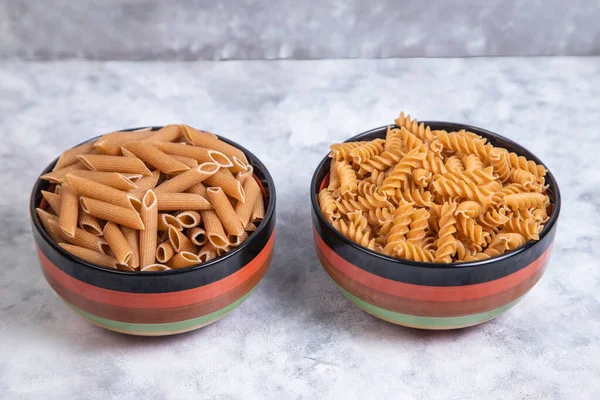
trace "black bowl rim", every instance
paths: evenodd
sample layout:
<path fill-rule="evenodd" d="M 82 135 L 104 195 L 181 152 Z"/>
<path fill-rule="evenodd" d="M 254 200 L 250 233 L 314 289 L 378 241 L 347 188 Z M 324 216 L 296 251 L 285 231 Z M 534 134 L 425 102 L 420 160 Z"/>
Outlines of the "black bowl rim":
<path fill-rule="evenodd" d="M 320 209 L 317 197 L 321 182 L 317 182 L 317 176 L 331 159 L 326 155 L 323 160 L 319 163 L 312 177 L 310 188 L 311 204 L 318 219 L 331 229 L 338 238 L 346 244 L 374 257 L 402 265 L 407 265 L 424 268 L 447 269 L 453 269 L 468 268 L 491 264 L 500 261 L 504 260 L 531 249 L 538 241 L 529 240 L 523 246 L 498 256 L 482 260 L 451 263 L 420 262 L 396 258 L 371 250 L 352 241 L 343 235 L 328 222 Z M 547 166 L 536 156 L 523 146 L 506 137 L 482 128 L 466 124 L 442 121 L 418 121 L 427 125 L 443 125 L 456 131 L 463 129 L 479 134 L 489 139 L 497 138 L 509 143 L 519 150 L 517 153 L 544 166 L 547 171 L 545 178 L 548 185 L 554 191 L 556 200 L 554 204 L 551 217 L 539 234 L 540 240 L 550 232 L 558 219 L 561 207 L 561 200 L 560 191 L 556 180 Z M 375 133 L 385 132 L 391 124 L 371 129 L 358 134 L 343 142 L 359 141 L 362 137 Z"/>
<path fill-rule="evenodd" d="M 259 233 L 268 228 L 268 221 L 273 217 L 275 209 L 276 199 L 275 185 L 272 176 L 262 161 L 251 152 L 244 147 L 233 141 L 218 135 L 219 139 L 243 151 L 246 156 L 258 167 L 264 175 L 269 185 L 269 199 L 267 208 L 263 219 L 255 231 L 244 243 L 221 256 L 207 262 L 184 268 L 161 271 L 125 271 L 106 268 L 92 263 L 72 255 L 62 248 L 50 238 L 43 228 L 35 210 L 37 208 L 35 201 L 36 192 L 41 191 L 40 187 L 44 181 L 39 178 L 44 172 L 39 175 L 35 182 L 30 195 L 30 217 L 35 227 L 45 241 L 56 251 L 64 257 L 89 268 L 124 276 L 146 276 L 150 277 L 163 276 L 168 276 L 192 272 L 201 269 L 206 269 L 212 267 L 242 251 L 257 237 Z M 153 131 L 158 130 L 164 126 L 145 126 L 118 130 L 112 132 L 126 132 L 140 129 L 149 128 Z M 103 135 L 100 135 L 84 141 L 72 147 L 75 147 L 96 140 Z M 45 167 L 44 171 L 49 171 L 57 161 L 58 157 Z"/>

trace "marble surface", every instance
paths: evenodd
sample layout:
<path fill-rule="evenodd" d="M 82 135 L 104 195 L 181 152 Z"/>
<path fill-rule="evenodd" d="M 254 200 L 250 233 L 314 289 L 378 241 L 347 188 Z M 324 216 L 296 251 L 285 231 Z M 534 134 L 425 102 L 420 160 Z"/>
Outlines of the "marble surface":
<path fill-rule="evenodd" d="M 282 0 L 276 1 L 254 0 L 79 0 L 75 1 L 1 0 L 0 5 L 0 56 L 41 60 L 56 60 L 75 57 L 98 60 L 140 60 L 290 59 L 483 56 L 502 55 L 600 55 L 600 8 L 597 0 L 484 0 L 449 0 L 430 2 L 415 0 Z"/>
<path fill-rule="evenodd" d="M 68 62 L 34 63 L 11 62 L 0 64 L 0 219 L 0 399 L 140 399 L 171 399 L 194 398 L 237 399 L 395 398 L 414 399 L 600 399 L 600 178 L 598 156 L 600 149 L 600 58 L 494 58 L 490 59 L 416 59 L 363 61 L 197 62 L 192 63 Z M 421 118 L 463 122 L 491 129 L 519 142 L 537 154 L 556 175 L 562 191 L 563 207 L 549 269 L 537 286 L 512 311 L 482 326 L 451 332 L 422 332 L 381 322 L 356 308 L 340 294 L 315 257 L 310 226 L 308 186 L 314 168 L 327 151 L 327 145 L 367 129 L 390 123 L 401 109 Z M 34 254 L 28 211 L 28 194 L 38 174 L 61 150 L 100 133 L 118 128 L 183 122 L 223 134 L 251 149 L 271 170 L 278 190 L 278 234 L 272 266 L 249 299 L 226 318 L 196 332 L 168 338 L 137 338 L 111 333 L 89 324 L 70 311 L 44 281 Z"/>

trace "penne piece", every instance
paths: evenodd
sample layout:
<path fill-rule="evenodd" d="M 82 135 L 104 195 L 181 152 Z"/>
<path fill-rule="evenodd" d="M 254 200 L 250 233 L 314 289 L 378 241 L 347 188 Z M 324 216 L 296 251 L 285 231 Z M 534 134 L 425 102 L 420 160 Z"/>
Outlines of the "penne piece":
<path fill-rule="evenodd" d="M 57 217 L 60 213 L 60 195 L 50 192 L 42 190 L 41 192 L 43 197 L 46 201 L 48 204 L 50 208 L 54 213 Z"/>
<path fill-rule="evenodd" d="M 212 243 L 208 242 L 201 248 L 201 249 L 198 254 L 199 259 L 203 263 L 211 260 L 216 258 L 217 256 L 217 248 L 214 247 Z"/>
<path fill-rule="evenodd" d="M 206 187 L 201 183 L 199 183 L 195 185 L 186 190 L 186 192 L 200 195 L 205 198 L 207 198 L 206 189 Z"/>
<path fill-rule="evenodd" d="M 182 125 L 183 134 L 187 141 L 192 145 L 202 147 L 219 151 L 229 157 L 235 156 L 240 160 L 247 163 L 247 159 L 243 152 L 237 148 L 225 142 L 220 140 L 213 134 L 195 129 L 186 125 Z"/>
<path fill-rule="evenodd" d="M 175 193 L 182 192 L 191 187 L 206 180 L 208 178 L 216 173 L 220 167 L 214 163 L 203 163 L 195 168 L 191 169 L 165 181 L 155 188 L 155 193 L 159 194 L 164 193 Z"/>
<path fill-rule="evenodd" d="M 258 197 L 254 207 L 253 212 L 251 218 L 251 222 L 260 222 L 264 219 L 265 211 L 264 197 L 263 196 L 261 192 L 261 195 Z"/>
<path fill-rule="evenodd" d="M 247 171 L 248 164 L 237 157 L 233 155 L 232 160 L 232 166 L 229 168 L 230 172 L 234 173 L 243 172 Z"/>
<path fill-rule="evenodd" d="M 150 176 L 151 174 L 150 170 L 146 167 L 143 161 L 135 157 L 101 155 L 88 154 L 77 156 L 80 162 L 90 170 L 99 171 L 124 173 L 141 174 L 145 176 Z"/>
<path fill-rule="evenodd" d="M 81 207 L 83 211 L 95 217 L 139 230 L 144 230 L 144 225 L 140 216 L 136 211 L 130 208 L 125 208 L 117 206 L 113 204 L 90 198 L 82 197 L 80 200 Z"/>
<path fill-rule="evenodd" d="M 166 143 L 162 142 L 154 144 L 158 149 L 172 156 L 180 156 L 194 159 L 199 163 L 213 162 L 219 165 L 219 166 L 227 168 L 233 165 L 230 159 L 224 154 L 218 151 L 186 144 L 184 143 Z"/>
<path fill-rule="evenodd" d="M 57 244 L 69 253 L 90 263 L 109 268 L 116 269 L 116 259 L 113 257 L 96 251 L 73 245 L 66 243 L 62 242 Z"/>
<path fill-rule="evenodd" d="M 119 226 L 132 251 L 132 254 L 128 264 L 130 267 L 135 269 L 139 268 L 140 257 L 139 254 L 139 231 L 135 229 L 129 227 L 123 226 Z"/>
<path fill-rule="evenodd" d="M 55 243 L 61 242 L 65 236 L 62 231 L 58 226 L 57 220 L 58 221 L 57 217 L 40 208 L 36 208 L 36 212 L 41 223 L 45 231 Z M 52 221 L 56 222 L 53 225 Z"/>
<path fill-rule="evenodd" d="M 88 197 L 116 205 L 125 208 L 130 207 L 139 210 L 140 206 L 139 200 L 129 193 L 115 189 L 111 187 L 82 177 L 70 174 L 66 176 L 66 180 L 71 187 L 76 191 L 79 196 Z"/>
<path fill-rule="evenodd" d="M 219 187 L 229 196 L 242 202 L 246 201 L 245 200 L 245 196 L 241 182 L 233 177 L 232 173 L 227 169 L 220 169 L 219 171 L 211 176 L 204 181 L 207 186 Z"/>
<path fill-rule="evenodd" d="M 179 125 L 168 125 L 156 131 L 155 131 L 149 136 L 140 141 L 152 143 L 159 142 L 172 142 L 176 140 L 182 136 L 182 133 Z"/>
<path fill-rule="evenodd" d="M 68 184 L 62 184 L 60 199 L 59 227 L 67 237 L 73 238 L 75 236 L 75 232 L 77 228 L 78 216 L 79 209 L 77 192 Z"/>
<path fill-rule="evenodd" d="M 95 143 L 95 147 L 103 154 L 108 155 L 117 156 L 121 155 L 121 146 L 125 143 L 132 141 L 137 141 L 142 140 L 154 134 L 150 127 L 134 130 L 136 131 L 116 132 L 110 133 L 103 136 Z"/>
<path fill-rule="evenodd" d="M 170 270 L 172 269 L 167 266 L 162 264 L 151 264 L 141 269 L 142 272 L 157 272 Z"/>
<path fill-rule="evenodd" d="M 161 193 L 156 195 L 158 203 L 158 207 L 159 211 L 167 211 L 190 210 L 196 211 L 199 210 L 211 210 L 213 207 L 209 201 L 200 195 L 188 193 Z"/>
<path fill-rule="evenodd" d="M 193 244 L 197 246 L 201 246 L 205 245 L 208 241 L 208 240 L 205 229 L 204 229 L 200 227 L 193 227 L 195 228 L 191 228 L 187 233 L 187 236 Z"/>
<path fill-rule="evenodd" d="M 136 197 L 141 199 L 147 190 L 155 188 L 160 178 L 160 171 L 154 170 L 150 176 L 145 176 L 135 182 L 137 188 L 130 191 Z"/>
<path fill-rule="evenodd" d="M 116 189 L 125 191 L 130 190 L 137 189 L 136 184 L 126 176 L 122 174 L 114 172 L 93 171 L 87 170 L 77 170 L 71 172 L 70 175 L 81 177 Z"/>
<path fill-rule="evenodd" d="M 170 214 L 164 213 L 160 213 L 158 216 L 158 225 L 157 227 L 158 231 L 169 231 L 169 226 L 173 226 L 176 229 L 181 231 L 183 228 L 179 219 L 175 216 Z"/>
<path fill-rule="evenodd" d="M 155 263 L 156 259 L 157 237 L 158 208 L 156 196 L 151 189 L 147 191 L 142 200 L 142 206 L 140 216 L 145 229 L 139 233 L 140 239 L 139 251 L 140 255 L 140 265 L 142 268 Z"/>
<path fill-rule="evenodd" d="M 128 242 L 120 229 L 118 225 L 113 222 L 108 222 L 104 228 L 103 235 L 110 248 L 114 254 L 116 259 L 119 264 L 124 264 L 129 265 L 133 252 Z"/>
<path fill-rule="evenodd" d="M 176 213 L 176 217 L 180 223 L 183 228 L 193 228 L 197 226 L 201 223 L 201 217 L 199 213 L 195 211 L 184 211 Z"/>
<path fill-rule="evenodd" d="M 201 211 L 201 215 L 209 242 L 213 244 L 216 248 L 223 248 L 229 246 L 229 243 L 227 235 L 224 230 L 221 222 L 219 218 L 214 210 L 209 210 L 205 211 Z"/>
<path fill-rule="evenodd" d="M 165 263 L 169 261 L 175 254 L 175 252 L 172 246 L 170 241 L 167 240 L 159 245 L 158 246 L 156 250 L 156 257 L 157 261 L 161 263 Z"/>
<path fill-rule="evenodd" d="M 157 169 L 166 174 L 176 174 L 188 170 L 189 167 L 175 159 L 171 156 L 161 151 L 151 143 L 137 142 L 129 142 L 123 145 L 123 148 L 134 154 L 137 157 Z"/>
<path fill-rule="evenodd" d="M 55 170 L 49 173 L 43 174 L 45 175 L 40 176 L 40 179 L 48 181 L 54 183 L 61 183 L 64 177 L 71 172 L 78 170 L 85 170 L 86 166 L 79 162 L 74 164 L 73 164 L 61 169 Z"/>
<path fill-rule="evenodd" d="M 232 206 L 222 188 L 218 187 L 211 187 L 207 189 L 207 193 L 209 200 L 213 206 L 223 226 L 228 233 L 232 235 L 238 236 L 242 235 L 244 231 L 244 227 L 238 216 Z"/>
<path fill-rule="evenodd" d="M 191 168 L 194 168 L 198 166 L 199 165 L 198 161 L 192 158 L 183 156 L 173 155 L 172 156 L 172 157 Z"/>
<path fill-rule="evenodd" d="M 245 241 L 246 241 L 249 236 L 248 232 L 244 232 L 243 234 L 238 236 L 230 235 L 229 236 L 230 246 L 232 247 L 236 247 L 240 245 Z"/>
<path fill-rule="evenodd" d="M 177 269 L 184 268 L 199 264 L 201 263 L 200 258 L 196 254 L 189 252 L 184 251 L 177 254 L 171 258 L 166 265 L 172 269 Z"/>
<path fill-rule="evenodd" d="M 171 226 L 168 231 L 169 235 L 169 240 L 175 252 L 179 253 L 180 252 L 185 251 L 195 253 L 198 251 L 197 247 L 180 231 Z"/>
<path fill-rule="evenodd" d="M 54 167 L 53 166 L 53 171 L 59 170 L 66 167 L 74 164 L 78 162 L 77 156 L 81 154 L 86 154 L 90 152 L 94 149 L 94 142 L 88 142 L 73 148 L 64 151 L 57 161 Z"/>
<path fill-rule="evenodd" d="M 103 228 L 98 219 L 80 210 L 78 218 L 78 226 L 85 231 L 89 233 L 97 236 L 101 236 L 103 232 Z"/>
<path fill-rule="evenodd" d="M 248 225 L 252 217 L 256 203 L 262 196 L 261 190 L 256 182 L 253 177 L 249 177 L 244 180 L 244 189 L 246 200 L 244 203 L 240 202 L 235 206 L 235 211 L 244 228 Z"/>

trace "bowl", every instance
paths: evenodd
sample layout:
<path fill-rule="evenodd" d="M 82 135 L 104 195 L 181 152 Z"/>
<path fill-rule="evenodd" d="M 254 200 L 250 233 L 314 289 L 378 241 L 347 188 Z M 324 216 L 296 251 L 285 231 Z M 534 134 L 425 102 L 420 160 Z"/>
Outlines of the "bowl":
<path fill-rule="evenodd" d="M 542 276 L 547 266 L 557 226 L 561 203 L 557 182 L 549 170 L 546 176 L 547 193 L 551 201 L 551 216 L 540 235 L 540 241 L 530 241 L 520 248 L 490 259 L 452 264 L 428 263 L 397 259 L 372 251 L 353 242 L 336 230 L 325 218 L 320 209 L 317 197 L 319 191 L 327 182 L 330 164 L 327 156 L 319 164 L 313 176 L 310 189 L 314 240 L 317 254 L 324 268 L 345 296 L 360 308 L 378 318 L 400 325 L 422 329 L 439 330 L 460 328 L 479 324 L 492 319 L 507 311 L 523 298 Z M 465 129 L 485 137 L 493 145 L 502 147 L 543 165 L 539 159 L 526 149 L 514 142 L 490 131 L 468 125 L 445 122 L 423 122 L 432 129 L 454 131 Z M 387 125 L 360 134 L 347 141 L 368 140 L 385 137 Z"/>
<path fill-rule="evenodd" d="M 239 305 L 250 295 L 269 267 L 273 251 L 275 235 L 275 209 L 276 197 L 273 179 L 261 161 L 245 148 L 224 138 L 218 138 L 244 151 L 250 164 L 254 167 L 255 177 L 262 186 L 266 201 L 265 217 L 258 227 L 242 245 L 213 260 L 196 266 L 161 272 L 130 272 L 106 269 L 87 262 L 68 253 L 51 240 L 44 230 L 35 211 L 42 199 L 40 192 L 51 186 L 48 182 L 38 179 L 33 187 L 30 202 L 30 211 L 33 234 L 42 271 L 49 284 L 71 309 L 92 323 L 113 331 L 134 335 L 153 336 L 169 335 L 194 330 L 212 323 L 225 316 Z M 50 171 L 55 163 L 55 159 L 41 174 Z M 161 127 L 152 127 L 155 131 Z"/>

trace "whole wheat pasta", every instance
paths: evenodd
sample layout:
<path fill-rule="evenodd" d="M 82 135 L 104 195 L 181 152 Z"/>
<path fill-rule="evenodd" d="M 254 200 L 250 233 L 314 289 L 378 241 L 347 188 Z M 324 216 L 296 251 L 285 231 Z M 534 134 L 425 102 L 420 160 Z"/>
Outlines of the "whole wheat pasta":
<path fill-rule="evenodd" d="M 136 269 L 140 266 L 139 243 L 139 231 L 135 229 L 124 226 L 121 226 L 120 228 L 132 251 L 132 254 L 128 263 L 131 268 Z"/>
<path fill-rule="evenodd" d="M 160 150 L 167 154 L 174 156 L 182 156 L 194 159 L 199 163 L 213 162 L 222 167 L 228 168 L 233 166 L 231 160 L 224 154 L 218 151 L 202 147 L 191 146 L 184 143 L 155 143 L 155 146 Z"/>
<path fill-rule="evenodd" d="M 77 193 L 69 184 L 63 184 L 61 188 L 59 222 L 59 226 L 65 235 L 71 238 L 75 236 L 75 232 L 77 228 L 79 206 L 78 205 L 78 198 Z"/>
<path fill-rule="evenodd" d="M 79 196 L 88 197 L 110 203 L 125 208 L 130 207 L 135 209 L 139 209 L 139 200 L 130 194 L 82 177 L 76 176 L 70 174 L 66 176 L 66 180 L 70 186 L 74 189 Z"/>
<path fill-rule="evenodd" d="M 257 228 L 256 224 L 252 222 L 251 222 L 246 226 L 246 230 L 250 232 L 252 232 L 256 230 Z"/>
<path fill-rule="evenodd" d="M 116 258 L 118 263 L 123 264 L 129 264 L 130 260 L 132 256 L 133 252 L 128 242 L 120 229 L 118 225 L 112 222 L 108 222 L 104 228 L 103 234 L 104 238 L 110 247 Z"/>
<path fill-rule="evenodd" d="M 172 246 L 170 241 L 167 240 L 158 245 L 157 249 L 156 250 L 156 257 L 157 261 L 161 263 L 165 263 L 167 262 L 174 256 L 175 252 Z"/>
<path fill-rule="evenodd" d="M 201 183 L 199 183 L 187 189 L 186 192 L 194 194 L 200 195 L 205 198 L 207 198 L 206 189 L 206 187 Z"/>
<path fill-rule="evenodd" d="M 151 264 L 141 269 L 142 272 L 157 272 L 170 270 L 172 269 L 167 266 L 162 264 L 155 263 L 157 264 Z"/>
<path fill-rule="evenodd" d="M 198 246 L 202 246 L 208 242 L 208 238 L 205 229 L 200 227 L 195 227 L 188 230 L 187 235 L 190 240 L 194 245 Z"/>
<path fill-rule="evenodd" d="M 116 260 L 114 257 L 92 250 L 62 242 L 57 244 L 71 254 L 86 261 L 91 263 L 109 268 L 116 269 Z"/>
<path fill-rule="evenodd" d="M 181 137 L 182 133 L 179 125 L 168 125 L 156 131 L 147 137 L 140 141 L 153 143 L 158 142 L 172 142 L 176 140 Z"/>
<path fill-rule="evenodd" d="M 221 221 L 214 210 L 207 210 L 205 211 L 201 211 L 201 215 L 207 235 L 209 242 L 213 244 L 216 247 L 221 248 L 229 246 L 228 238 L 225 232 Z"/>
<path fill-rule="evenodd" d="M 100 171 L 126 173 L 141 174 L 145 176 L 151 175 L 150 170 L 145 165 L 143 161 L 138 158 L 132 157 L 87 154 L 85 155 L 78 155 L 77 157 L 81 163 L 91 170 Z"/>
<path fill-rule="evenodd" d="M 117 269 L 121 271 L 133 272 L 136 271 L 136 268 L 132 267 L 127 264 L 121 264 L 117 262 L 116 265 L 115 263 Z"/>
<path fill-rule="evenodd" d="M 244 226 L 230 203 L 222 188 L 218 187 L 211 187 L 207 189 L 207 193 L 209 200 L 213 206 L 224 228 L 229 234 L 239 236 L 243 234 L 244 230 Z"/>
<path fill-rule="evenodd" d="M 259 222 L 263 220 L 265 215 L 265 208 L 264 199 L 261 190 L 261 193 L 258 197 L 255 203 L 251 217 L 251 223 L 255 223 Z M 249 224 L 247 224 L 247 228 L 249 226 Z"/>
<path fill-rule="evenodd" d="M 183 251 L 195 253 L 198 251 L 198 248 L 180 231 L 171 226 L 168 231 L 169 235 L 169 240 L 175 252 L 179 253 Z"/>
<path fill-rule="evenodd" d="M 193 211 L 204 210 L 211 210 L 213 207 L 209 201 L 200 195 L 189 193 L 161 193 L 156 195 L 158 202 L 159 211 L 168 211 L 189 210 Z"/>
<path fill-rule="evenodd" d="M 140 216 L 134 209 L 120 207 L 113 204 L 90 198 L 82 197 L 80 200 L 81 207 L 83 211 L 95 217 L 133 228 L 139 230 L 144 230 L 144 225 Z"/>
<path fill-rule="evenodd" d="M 145 176 L 135 182 L 136 186 L 136 189 L 130 191 L 133 195 L 139 198 L 143 197 L 147 190 L 155 188 L 160 178 L 160 171 L 154 170 L 149 176 Z"/>
<path fill-rule="evenodd" d="M 66 237 L 58 226 L 58 218 L 55 216 L 40 208 L 36 208 L 36 212 L 41 223 L 44 228 L 45 232 L 49 235 L 52 240 L 57 243 L 63 241 L 63 237 Z"/>
<path fill-rule="evenodd" d="M 199 213 L 195 211 L 181 211 L 176 214 L 176 217 L 180 224 L 184 228 L 193 228 L 197 226 L 201 223 L 201 217 Z"/>
<path fill-rule="evenodd" d="M 248 166 L 248 164 L 237 157 L 233 156 L 232 158 L 231 156 L 232 164 L 233 164 L 229 169 L 232 173 L 236 173 L 246 171 Z"/>
<path fill-rule="evenodd" d="M 78 226 L 85 231 L 92 234 L 98 236 L 102 235 L 103 228 L 98 219 L 80 210 L 78 217 Z"/>
<path fill-rule="evenodd" d="M 248 236 L 249 236 L 248 232 L 245 232 L 241 235 L 237 236 L 233 235 L 229 235 L 228 240 L 229 238 L 230 245 L 232 248 L 240 245 L 247 240 Z"/>
<path fill-rule="evenodd" d="M 156 196 L 151 189 L 147 191 L 142 200 L 142 206 L 140 216 L 145 229 L 140 232 L 140 243 L 139 247 L 140 259 L 140 267 L 144 267 L 149 265 L 155 263 L 156 259 L 155 259 L 157 244 L 158 205 Z"/>
<path fill-rule="evenodd" d="M 116 156 L 121 155 L 121 145 L 130 141 L 137 141 L 142 140 L 154 134 L 149 127 L 133 131 L 119 132 L 114 132 L 104 135 L 95 142 L 94 145 L 102 154 Z"/>
<path fill-rule="evenodd" d="M 68 236 L 63 234 L 61 237 L 65 240 L 62 240 L 70 244 L 86 248 L 106 254 L 109 248 L 106 241 L 102 239 L 98 236 L 94 234 L 85 231 L 79 228 L 77 228 L 73 237 Z M 58 229 L 58 221 L 54 219 L 48 219 L 49 225 L 53 225 Z"/>
<path fill-rule="evenodd" d="M 247 163 L 247 159 L 245 155 L 242 151 L 231 145 L 220 140 L 213 134 L 195 129 L 185 125 L 182 126 L 184 136 L 188 142 L 196 146 L 217 150 L 229 157 L 235 156 L 239 159 Z"/>
<path fill-rule="evenodd" d="M 206 180 L 218 171 L 220 167 L 214 163 L 203 163 L 195 168 L 191 169 L 165 181 L 155 188 L 154 192 L 158 194 L 165 193 L 173 193 L 182 192 L 191 187 Z"/>
<path fill-rule="evenodd" d="M 188 170 L 188 166 L 178 161 L 171 156 L 161 151 L 152 144 L 151 143 L 137 142 L 129 142 L 123 145 L 123 148 L 129 151 L 142 160 L 166 174 L 174 174 Z"/>
<path fill-rule="evenodd" d="M 195 254 L 191 252 L 183 251 L 175 255 L 167 262 L 167 266 L 173 269 L 177 269 L 189 267 L 195 265 L 200 264 L 201 262 L 200 258 Z"/>
<path fill-rule="evenodd" d="M 158 223 L 157 227 L 158 231 L 169 231 L 169 226 L 173 226 L 176 229 L 182 231 L 183 227 L 179 219 L 175 216 L 170 214 L 164 213 L 158 213 Z"/>
<path fill-rule="evenodd" d="M 204 181 L 206 186 L 219 187 L 229 196 L 240 201 L 245 202 L 245 194 L 241 182 L 234 178 L 231 174 L 228 169 L 221 169 Z"/>
<path fill-rule="evenodd" d="M 198 166 L 199 165 L 198 161 L 192 158 L 187 157 L 183 156 L 171 155 L 172 157 L 191 168 L 194 168 Z"/>
<path fill-rule="evenodd" d="M 41 174 L 40 179 L 48 181 L 54 183 L 61 183 L 66 175 L 74 171 L 81 170 L 85 170 L 86 166 L 79 162 L 68 166 L 42 175 Z"/>
<path fill-rule="evenodd" d="M 212 243 L 208 242 L 201 248 L 201 249 L 198 254 L 198 256 L 201 262 L 206 262 L 216 258 L 217 256 L 217 249 Z"/>
<path fill-rule="evenodd" d="M 46 201 L 51 209 L 57 217 L 60 213 L 60 197 L 58 194 L 42 190 L 41 192 L 43 197 Z"/>
<path fill-rule="evenodd" d="M 85 154 L 91 152 L 94 148 L 94 142 L 89 142 L 67 150 L 63 152 L 57 161 L 54 167 L 53 166 L 53 171 L 59 170 L 66 167 L 74 164 L 78 162 L 77 156 L 81 154 Z"/>
<path fill-rule="evenodd" d="M 251 220 L 254 210 L 258 198 L 262 198 L 262 194 L 261 190 L 255 180 L 251 177 L 250 177 L 244 181 L 243 189 L 245 193 L 246 201 L 244 202 L 239 202 L 235 207 L 235 212 L 240 220 L 243 227 L 245 228 Z"/>
<path fill-rule="evenodd" d="M 69 175 L 80 177 L 120 190 L 124 190 L 125 191 L 137 189 L 136 184 L 129 178 L 122 174 L 114 172 L 93 171 L 87 170 L 76 170 L 69 173 Z"/>

